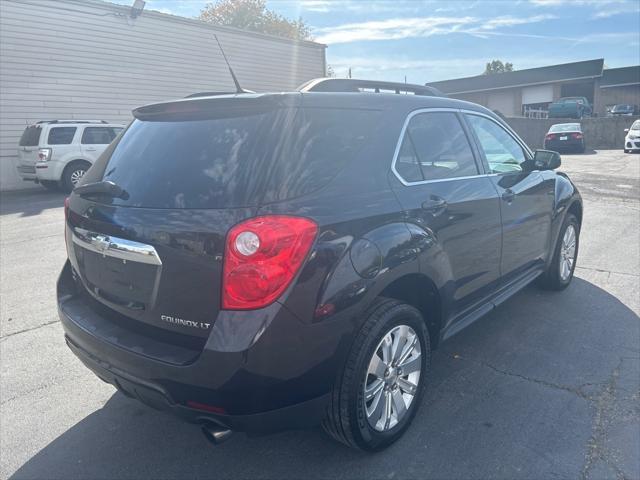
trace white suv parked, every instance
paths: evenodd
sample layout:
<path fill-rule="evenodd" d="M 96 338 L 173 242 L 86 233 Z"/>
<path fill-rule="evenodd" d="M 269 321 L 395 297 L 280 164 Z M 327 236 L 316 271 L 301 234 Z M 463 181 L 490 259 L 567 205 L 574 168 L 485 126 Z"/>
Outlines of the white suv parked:
<path fill-rule="evenodd" d="M 23 133 L 19 143 L 17 172 L 25 180 L 35 181 L 50 189 L 61 187 L 67 192 L 71 191 L 80 179 L 98 157 L 123 129 L 122 125 L 109 123 L 98 120 L 53 120 L 38 122 L 27 127 Z"/>

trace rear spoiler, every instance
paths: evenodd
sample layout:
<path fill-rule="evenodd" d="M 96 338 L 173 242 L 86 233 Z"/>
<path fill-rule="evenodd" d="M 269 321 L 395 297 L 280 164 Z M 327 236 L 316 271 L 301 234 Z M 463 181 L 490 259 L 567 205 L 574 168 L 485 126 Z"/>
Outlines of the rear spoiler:
<path fill-rule="evenodd" d="M 178 118 L 214 118 L 219 115 L 225 116 L 230 109 L 264 110 L 268 110 L 283 106 L 293 106 L 296 100 L 289 96 L 276 94 L 220 94 L 216 96 L 206 95 L 207 96 L 193 95 L 188 98 L 161 103 L 152 104 L 136 108 L 132 111 L 133 117 L 142 120 L 158 120 L 164 117 Z"/>

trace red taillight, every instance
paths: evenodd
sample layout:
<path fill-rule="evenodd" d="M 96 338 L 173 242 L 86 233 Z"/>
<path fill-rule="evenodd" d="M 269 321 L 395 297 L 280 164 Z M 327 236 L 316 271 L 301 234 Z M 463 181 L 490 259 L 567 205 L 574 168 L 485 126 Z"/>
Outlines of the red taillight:
<path fill-rule="evenodd" d="M 274 215 L 252 218 L 233 227 L 227 236 L 223 270 L 222 295 L 222 309 L 243 310 L 262 308 L 270 304 L 280 296 L 289 285 L 304 261 L 313 243 L 317 233 L 317 225 L 311 220 L 299 217 Z"/>
<path fill-rule="evenodd" d="M 52 150 L 51 148 L 42 148 L 38 150 L 38 160 L 42 162 L 47 161 L 50 159 Z"/>
<path fill-rule="evenodd" d="M 547 140 L 552 140 L 556 138 L 556 135 L 554 134 L 547 134 L 545 138 Z"/>
<path fill-rule="evenodd" d="M 572 133 L 571 136 L 573 139 L 579 139 L 583 138 L 583 134 L 579 133 Z"/>

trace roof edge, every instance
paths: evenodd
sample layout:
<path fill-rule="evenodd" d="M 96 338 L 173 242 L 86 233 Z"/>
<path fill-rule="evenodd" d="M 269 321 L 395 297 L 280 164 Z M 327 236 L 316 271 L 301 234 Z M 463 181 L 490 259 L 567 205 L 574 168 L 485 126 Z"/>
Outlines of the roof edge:
<path fill-rule="evenodd" d="M 574 77 L 565 79 L 561 79 L 538 82 L 533 82 L 529 83 L 508 85 L 507 86 L 493 87 L 472 90 L 458 91 L 449 91 L 444 94 L 446 95 L 472 93 L 499 90 L 504 90 L 508 89 L 525 87 L 530 86 L 551 84 L 561 82 L 565 82 L 569 81 L 591 79 L 595 78 L 599 78 L 602 76 L 583 76 L 581 77 Z"/>
<path fill-rule="evenodd" d="M 597 58 L 595 59 L 578 61 L 551 65 L 547 65 L 539 67 L 535 67 L 507 72 L 503 72 L 499 75 L 508 75 L 512 73 L 516 73 L 526 72 L 534 70 L 538 70 L 547 68 L 551 68 L 570 65 L 591 62 L 601 61 L 602 63 L 601 71 L 599 76 L 601 76 L 604 69 L 604 58 Z M 434 82 L 427 82 L 426 85 L 433 86 L 436 84 L 454 81 L 465 80 L 470 80 L 480 78 L 485 78 L 487 75 L 482 74 L 478 75 L 464 77 L 460 77 L 452 79 L 436 81 Z M 578 77 L 581 78 L 596 78 L 591 76 L 585 77 Z"/>

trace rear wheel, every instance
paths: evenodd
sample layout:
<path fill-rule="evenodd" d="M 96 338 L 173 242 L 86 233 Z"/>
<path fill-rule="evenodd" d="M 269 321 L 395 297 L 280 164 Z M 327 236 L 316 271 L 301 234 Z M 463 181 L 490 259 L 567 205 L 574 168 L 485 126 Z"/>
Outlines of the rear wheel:
<path fill-rule="evenodd" d="M 380 450 L 392 444 L 406 431 L 418 408 L 423 393 L 429 366 L 430 352 L 429 335 L 424 321 L 419 311 L 413 307 L 393 299 L 379 299 L 369 312 L 368 318 L 356 338 L 344 369 L 334 388 L 332 399 L 323 427 L 327 433 L 339 441 L 353 447 L 368 451 Z"/>
<path fill-rule="evenodd" d="M 62 186 L 65 192 L 70 193 L 75 187 L 82 178 L 86 172 L 90 167 L 90 163 L 82 160 L 78 160 L 72 162 L 67 165 L 63 172 L 61 180 Z"/>
<path fill-rule="evenodd" d="M 574 214 L 567 214 L 562 227 L 554 252 L 553 258 L 546 271 L 540 278 L 539 283 L 543 288 L 550 290 L 563 290 L 570 284 L 575 270 L 579 244 L 580 225 Z"/>

